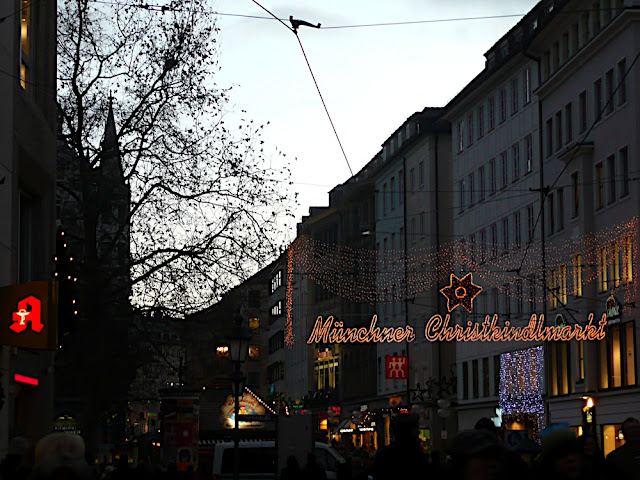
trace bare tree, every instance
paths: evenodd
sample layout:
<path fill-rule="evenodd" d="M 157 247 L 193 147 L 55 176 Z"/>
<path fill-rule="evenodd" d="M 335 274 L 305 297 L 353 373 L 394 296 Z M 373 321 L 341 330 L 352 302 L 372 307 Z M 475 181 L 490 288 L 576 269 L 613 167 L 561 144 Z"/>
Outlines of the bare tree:
<path fill-rule="evenodd" d="M 234 283 L 244 279 L 274 255 L 280 247 L 278 240 L 283 218 L 290 216 L 289 171 L 287 167 L 270 168 L 263 154 L 262 127 L 250 121 L 232 128 L 224 122 L 228 90 L 217 88 L 213 79 L 218 69 L 216 49 L 217 29 L 214 18 L 201 0 L 176 0 L 161 8 L 141 8 L 139 2 L 131 5 L 85 0 L 65 0 L 60 6 L 58 24 L 59 84 L 59 111 L 62 122 L 62 139 L 73 155 L 91 170 L 100 166 L 102 134 L 106 120 L 109 95 L 113 98 L 117 129 L 116 133 L 124 168 L 124 177 L 131 189 L 131 209 L 119 232 L 114 232 L 113 244 L 130 228 L 133 299 L 138 306 L 161 307 L 175 315 L 196 311 L 209 304 Z"/>
<path fill-rule="evenodd" d="M 208 5 L 201 0 L 175 0 L 162 7 L 144 7 L 137 1 L 60 0 L 58 22 L 58 87 L 59 143 L 74 173 L 60 177 L 58 194 L 63 208 L 74 203 L 68 236 L 82 251 L 79 273 L 82 340 L 74 345 L 82 361 L 74 363 L 74 383 L 87 388 L 92 411 L 86 417 L 95 422 L 96 412 L 108 413 L 136 369 L 123 343 L 131 300 L 137 310 L 161 311 L 176 318 L 209 306 L 233 285 L 251 276 L 256 269 L 272 259 L 282 247 L 280 234 L 290 218 L 294 200 L 290 195 L 290 171 L 281 157 L 267 155 L 261 135 L 264 127 L 244 119 L 234 126 L 225 123 L 229 89 L 218 88 L 213 80 L 218 69 L 216 48 L 217 30 L 214 16 L 206 12 Z M 124 262 L 125 270 L 115 268 Z"/>

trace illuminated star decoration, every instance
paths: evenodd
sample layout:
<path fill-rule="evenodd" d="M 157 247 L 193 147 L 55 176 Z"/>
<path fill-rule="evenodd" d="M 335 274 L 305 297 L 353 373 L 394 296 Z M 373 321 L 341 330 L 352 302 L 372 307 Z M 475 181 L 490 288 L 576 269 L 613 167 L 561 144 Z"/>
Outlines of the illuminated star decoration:
<path fill-rule="evenodd" d="M 450 285 L 443 288 L 439 291 L 447 298 L 447 307 L 449 312 L 453 311 L 457 306 L 461 305 L 470 313 L 472 312 L 473 300 L 482 290 L 480 286 L 473 284 L 472 273 L 469 273 L 461 279 L 454 274 L 450 274 Z"/>

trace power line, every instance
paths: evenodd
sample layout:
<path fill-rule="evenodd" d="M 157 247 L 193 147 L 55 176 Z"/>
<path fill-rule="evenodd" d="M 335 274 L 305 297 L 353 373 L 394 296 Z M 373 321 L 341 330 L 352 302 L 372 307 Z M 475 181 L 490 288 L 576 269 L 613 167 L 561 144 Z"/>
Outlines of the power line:
<path fill-rule="evenodd" d="M 250 0 L 254 3 L 267 12 L 286 27 L 289 30 L 294 33 L 301 49 L 306 63 L 325 111 L 330 123 L 350 172 L 352 178 L 354 174 L 341 141 L 334 124 L 314 74 L 303 45 L 296 29 L 288 26 L 279 18 L 255 0 Z"/>

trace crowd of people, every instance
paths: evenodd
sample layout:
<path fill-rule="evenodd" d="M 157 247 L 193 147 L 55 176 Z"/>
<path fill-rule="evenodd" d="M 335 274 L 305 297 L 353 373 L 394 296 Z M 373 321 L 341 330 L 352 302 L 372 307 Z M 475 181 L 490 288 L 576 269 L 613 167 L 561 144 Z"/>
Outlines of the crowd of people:
<path fill-rule="evenodd" d="M 467 480 L 527 480 L 531 479 L 554 480 L 640 480 L 640 421 L 630 417 L 622 423 L 622 432 L 626 443 L 605 457 L 595 436 L 589 433 L 576 438 L 572 430 L 560 425 L 553 425 L 542 431 L 540 452 L 528 462 L 516 451 L 505 448 L 498 436 L 493 422 L 488 419 L 480 419 L 473 430 L 463 431 L 454 438 L 446 452 L 425 452 L 420 443 L 417 416 L 400 414 L 393 423 L 394 438 L 391 444 L 376 451 L 362 451 L 361 464 L 355 451 L 345 452 L 348 460 L 337 473 L 338 480 L 388 480 L 413 476 L 426 479 Z M 54 433 L 43 438 L 31 449 L 24 438 L 16 437 L 10 442 L 8 454 L 0 465 L 0 480 L 204 480 L 203 476 L 191 468 L 184 472 L 178 472 L 175 464 L 163 469 L 140 460 L 135 468 L 130 467 L 127 457 L 123 455 L 115 466 L 104 462 L 98 467 L 87 455 L 83 439 L 78 434 Z M 294 457 L 289 458 L 279 480 L 327 480 L 327 475 L 312 452 L 302 468 Z"/>

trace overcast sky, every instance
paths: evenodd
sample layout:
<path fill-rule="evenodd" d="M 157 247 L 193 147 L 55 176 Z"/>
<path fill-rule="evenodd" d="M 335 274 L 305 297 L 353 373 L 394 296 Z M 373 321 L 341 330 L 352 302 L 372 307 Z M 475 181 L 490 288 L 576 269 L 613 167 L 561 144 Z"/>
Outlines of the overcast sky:
<path fill-rule="evenodd" d="M 443 106 L 484 67 L 484 53 L 538 2 L 531 0 L 349 0 L 293 1 L 261 0 L 262 5 L 281 18 L 292 17 L 323 25 L 320 30 L 301 26 L 298 33 L 354 173 L 360 170 L 380 149 L 382 142 L 411 114 L 428 106 Z M 292 162 L 294 188 L 299 194 L 300 206 L 295 213 L 298 221 L 310 207 L 328 205 L 328 190 L 350 178 L 351 174 L 327 118 L 295 36 L 277 21 L 220 16 L 220 71 L 216 79 L 218 86 L 234 86 L 231 96 L 233 105 L 255 121 L 270 124 L 265 133 L 266 142 L 284 152 Z M 220 12 L 264 16 L 268 15 L 250 0 L 216 0 L 215 9 Z M 438 22 L 408 25 L 331 29 L 324 27 L 381 23 L 493 16 L 518 15 L 503 18 Z"/>

